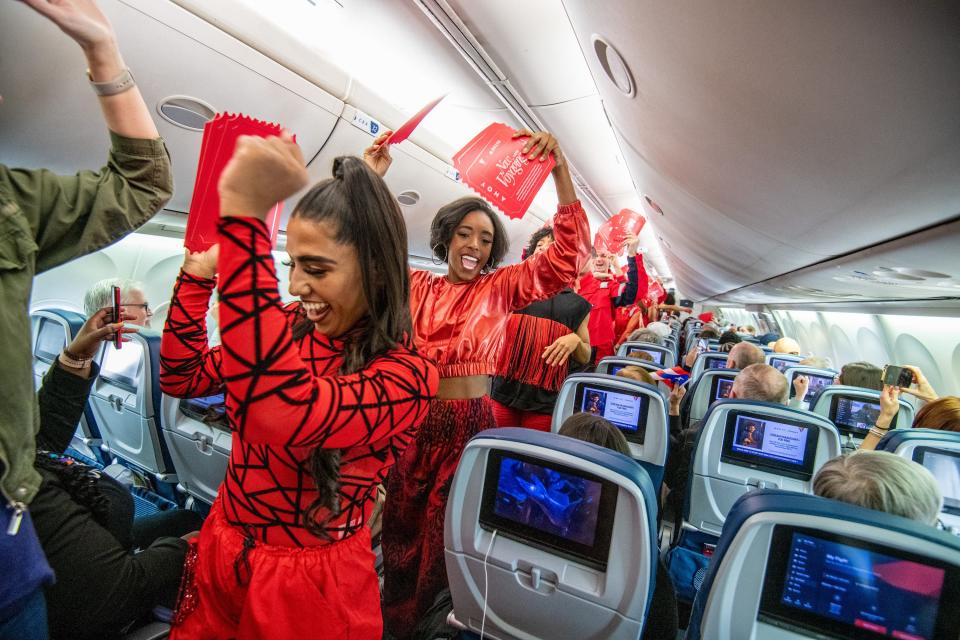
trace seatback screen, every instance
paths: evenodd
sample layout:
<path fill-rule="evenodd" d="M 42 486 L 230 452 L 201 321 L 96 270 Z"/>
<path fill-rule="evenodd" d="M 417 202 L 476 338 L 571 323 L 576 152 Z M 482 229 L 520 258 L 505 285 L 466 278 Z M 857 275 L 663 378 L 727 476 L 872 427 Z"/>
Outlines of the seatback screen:
<path fill-rule="evenodd" d="M 716 401 L 729 398 L 732 387 L 734 382 L 732 378 L 724 378 L 719 376 L 715 376 L 711 386 L 710 400 L 711 404 Z"/>
<path fill-rule="evenodd" d="M 626 357 L 642 359 L 647 359 L 639 354 L 648 354 L 650 357 L 652 362 L 659 365 L 663 365 L 664 356 L 664 352 L 656 350 L 651 350 L 639 348 L 632 348 L 627 351 Z"/>
<path fill-rule="evenodd" d="M 726 369 L 727 357 L 725 354 L 721 357 L 710 357 L 705 360 L 705 369 Z"/>
<path fill-rule="evenodd" d="M 136 391 L 143 360 L 142 346 L 136 342 L 126 342 L 120 350 L 108 344 L 104 350 L 104 356 L 100 364 L 101 369 L 100 374 L 101 378 L 123 388 L 132 391 Z"/>
<path fill-rule="evenodd" d="M 791 365 L 797 362 L 794 360 L 782 358 L 770 358 L 769 365 L 774 367 L 782 373 Z"/>
<path fill-rule="evenodd" d="M 794 379 L 798 376 L 802 375 L 808 378 L 809 382 L 809 386 L 807 392 L 802 400 L 808 403 L 824 388 L 833 384 L 834 380 L 834 376 L 825 376 L 813 374 L 801 373 L 797 373 Z M 796 393 L 795 389 L 791 383 L 790 393 L 791 397 L 795 397 Z"/>
<path fill-rule="evenodd" d="M 494 530 L 532 546 L 545 548 L 602 570 L 606 569 L 615 515 L 617 486 L 590 473 L 524 454 L 492 450 L 488 457 L 479 522 L 485 529 Z"/>
<path fill-rule="evenodd" d="M 48 319 L 44 318 L 40 320 L 34 355 L 38 358 L 48 363 L 52 363 L 59 355 L 62 350 L 66 345 L 66 336 L 63 328 L 60 324 Z"/>
<path fill-rule="evenodd" d="M 930 471 L 937 481 L 944 499 L 943 511 L 955 515 L 960 515 L 960 451 L 938 449 L 922 446 L 916 448 L 914 452 L 914 459 Z"/>
<path fill-rule="evenodd" d="M 603 417 L 619 429 L 629 441 L 642 445 L 645 438 L 648 398 L 641 394 L 598 384 L 580 383 L 575 390 L 574 411 L 589 413 Z"/>
<path fill-rule="evenodd" d="M 831 401 L 830 418 L 835 424 L 840 432 L 844 434 L 851 434 L 858 437 L 863 437 L 870 428 L 876 423 L 881 409 L 879 401 L 875 401 L 837 395 Z"/>
<path fill-rule="evenodd" d="M 893 638 L 904 640 L 938 640 L 956 635 L 957 607 L 945 597 L 956 592 L 958 572 L 956 567 L 897 549 L 815 530 L 777 525 L 772 538 L 758 619 L 779 625 L 812 630 L 831 637 L 864 639 Z"/>
<path fill-rule="evenodd" d="M 732 411 L 728 414 L 721 457 L 721 461 L 750 468 L 758 468 L 777 474 L 807 480 L 812 477 L 819 432 L 818 427 L 785 418 L 772 418 L 744 412 Z"/>

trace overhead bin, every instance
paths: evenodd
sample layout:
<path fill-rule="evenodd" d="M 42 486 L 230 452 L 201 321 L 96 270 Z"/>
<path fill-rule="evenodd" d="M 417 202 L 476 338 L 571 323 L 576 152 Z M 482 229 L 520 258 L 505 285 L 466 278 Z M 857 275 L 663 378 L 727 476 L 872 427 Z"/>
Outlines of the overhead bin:
<path fill-rule="evenodd" d="M 189 113 L 192 98 L 216 111 L 241 112 L 256 118 L 277 122 L 294 132 L 307 160 L 317 154 L 333 128 L 344 103 L 327 92 L 206 21 L 170 2 L 153 0 L 100 0 L 100 5 L 113 24 L 126 62 L 136 79 L 173 159 L 175 193 L 167 208 L 182 213 L 189 209 L 202 135 L 200 131 L 184 128 L 160 116 L 159 106 L 167 97 L 179 100 L 167 113 L 186 121 L 203 121 Z M 49 22 L 21 3 L 1 3 L 0 73 L 5 101 L 0 119 L 0 157 L 5 163 L 28 167 L 47 167 L 62 174 L 102 166 L 109 143 L 96 100 L 84 74 L 84 60 L 74 43 Z"/>

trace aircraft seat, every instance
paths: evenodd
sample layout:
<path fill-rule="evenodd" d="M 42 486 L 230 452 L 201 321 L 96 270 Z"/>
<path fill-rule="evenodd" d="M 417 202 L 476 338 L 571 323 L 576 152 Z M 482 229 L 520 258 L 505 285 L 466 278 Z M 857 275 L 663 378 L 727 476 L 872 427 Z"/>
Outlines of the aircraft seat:
<path fill-rule="evenodd" d="M 910 428 L 889 431 L 877 445 L 876 450 L 887 451 L 919 463 L 929 470 L 936 479 L 943 495 L 944 501 L 940 519 L 944 526 L 949 528 L 955 533 L 960 534 L 960 433 L 934 429 Z"/>
<path fill-rule="evenodd" d="M 640 463 L 648 473 L 655 488 L 659 489 L 662 482 L 669 444 L 669 424 L 667 414 L 667 401 L 665 395 L 655 387 L 632 379 L 602 374 L 574 374 L 567 377 L 560 389 L 552 417 L 551 432 L 558 432 L 564 421 L 573 414 L 584 411 L 594 412 L 608 420 L 621 430 L 628 442 L 632 458 Z"/>
<path fill-rule="evenodd" d="M 679 599 L 689 602 L 695 595 L 729 511 L 740 496 L 755 489 L 776 488 L 802 493 L 812 493 L 812 478 L 822 465 L 841 453 L 839 436 L 834 425 L 824 417 L 778 404 L 735 399 L 716 401 L 707 412 L 697 435 L 685 495 L 679 536 L 668 554 L 668 565 Z"/>
<path fill-rule="evenodd" d="M 74 311 L 55 308 L 48 308 L 32 312 L 31 317 L 33 328 L 33 366 L 35 382 L 35 388 L 39 390 L 44 376 L 56 360 L 62 350 L 73 340 L 86 320 L 84 316 Z M 102 440 L 99 428 L 88 401 L 67 454 L 75 456 L 85 462 L 101 466 L 104 461 L 99 449 Z"/>
<path fill-rule="evenodd" d="M 782 373 L 786 370 L 786 368 L 802 361 L 804 357 L 795 355 L 779 353 L 766 353 L 765 363 L 776 368 Z"/>
<path fill-rule="evenodd" d="M 103 437 L 103 450 L 154 476 L 157 481 L 164 483 L 177 483 L 175 468 L 160 429 L 162 412 L 160 405 L 162 395 L 159 388 L 159 359 L 160 333 L 142 328 L 137 334 L 128 334 L 129 340 L 118 350 L 111 344 L 105 344 L 101 351 L 100 362 L 100 375 L 94 384 L 90 401 Z"/>
<path fill-rule="evenodd" d="M 652 356 L 654 362 L 662 368 L 669 368 L 675 366 L 676 360 L 674 353 L 670 348 L 656 344 L 634 341 L 627 341 L 620 345 L 616 355 L 620 357 L 631 357 L 631 354 L 639 352 L 645 352 Z"/>
<path fill-rule="evenodd" d="M 192 399 L 180 399 L 165 395 L 162 401 L 163 433 L 178 475 L 178 489 L 209 505 L 213 503 L 220 485 L 225 477 L 232 447 L 232 434 L 228 427 L 204 423 L 204 416 L 223 402 L 223 395 Z"/>
<path fill-rule="evenodd" d="M 658 498 L 645 470 L 633 460 L 600 446 L 552 434 L 517 428 L 499 428 L 481 432 L 467 443 L 452 483 L 445 519 L 445 558 L 453 606 L 449 622 L 472 633 L 485 632 L 485 637 L 505 639 L 558 638 L 637 640 L 642 634 L 654 588 L 658 558 L 656 527 Z"/>
<path fill-rule="evenodd" d="M 832 385 L 839 372 L 832 369 L 827 369 L 790 364 L 782 371 L 787 379 L 789 391 L 791 399 L 795 398 L 796 391 L 793 386 L 794 379 L 800 375 L 808 377 L 810 382 L 806 396 L 799 401 L 803 403 L 804 407 L 808 407 L 813 398 L 824 388 Z"/>
<path fill-rule="evenodd" d="M 823 388 L 810 400 L 810 411 L 826 417 L 834 423 L 844 440 L 844 448 L 856 448 L 874 424 L 880 412 L 880 391 L 858 387 L 834 384 Z M 908 429 L 912 426 L 915 408 L 902 397 L 899 402 L 900 409 L 891 425 L 891 429 Z"/>
<path fill-rule="evenodd" d="M 702 419 L 706 414 L 709 408 L 715 401 L 728 398 L 734 379 L 741 370 L 737 369 L 718 368 L 718 369 L 705 369 L 698 378 L 692 380 L 688 386 L 688 390 L 681 403 L 680 417 L 683 428 L 687 428 L 693 423 Z"/>
<path fill-rule="evenodd" d="M 890 514 L 824 498 L 778 490 L 760 490 L 741 497 L 730 511 L 702 586 L 696 598 L 685 637 L 689 640 L 738 640 L 745 637 L 781 640 L 805 638 L 883 638 L 925 639 L 956 638 L 960 615 L 955 598 L 960 589 L 960 540 L 933 527 Z"/>
<path fill-rule="evenodd" d="M 699 354 L 690 372 L 690 379 L 694 381 L 700 377 L 704 371 L 714 369 L 725 369 L 728 358 L 728 353 L 710 351 Z"/>
<path fill-rule="evenodd" d="M 600 374 L 615 375 L 626 366 L 636 366 L 642 368 L 651 373 L 659 371 L 662 367 L 652 362 L 634 358 L 614 356 L 609 356 L 600 360 L 596 367 L 595 372 Z M 660 380 L 657 384 L 657 388 L 669 394 L 670 390 L 668 386 Z"/>

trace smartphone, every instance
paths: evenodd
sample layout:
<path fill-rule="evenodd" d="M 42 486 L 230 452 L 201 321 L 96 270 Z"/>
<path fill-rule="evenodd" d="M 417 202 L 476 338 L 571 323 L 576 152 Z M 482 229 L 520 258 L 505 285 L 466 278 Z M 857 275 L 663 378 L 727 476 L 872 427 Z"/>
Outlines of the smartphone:
<path fill-rule="evenodd" d="M 698 354 L 702 354 L 702 353 L 706 352 L 708 347 L 706 339 L 699 339 L 697 343 L 697 350 Z"/>
<path fill-rule="evenodd" d="M 914 381 L 914 376 L 912 371 L 903 367 L 894 365 L 886 365 L 883 370 L 883 384 L 903 388 L 909 388 Z"/>
<path fill-rule="evenodd" d="M 120 321 L 121 315 L 121 294 L 119 286 L 113 286 L 112 289 L 113 296 L 112 317 L 111 321 L 115 323 Z M 117 331 L 113 338 L 113 343 L 116 349 L 120 349 L 122 346 L 122 332 Z"/>

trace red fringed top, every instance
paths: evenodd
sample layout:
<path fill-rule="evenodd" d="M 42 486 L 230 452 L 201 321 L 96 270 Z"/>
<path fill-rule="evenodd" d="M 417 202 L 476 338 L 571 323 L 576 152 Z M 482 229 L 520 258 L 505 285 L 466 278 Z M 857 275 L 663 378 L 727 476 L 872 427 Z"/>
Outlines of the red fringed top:
<path fill-rule="evenodd" d="M 505 326 L 511 312 L 548 297 L 573 282 L 588 258 L 590 243 L 588 222 L 581 205 L 579 201 L 558 207 L 553 224 L 554 242 L 549 249 L 518 264 L 500 268 L 467 282 L 452 284 L 445 277 L 424 271 L 412 271 L 411 276 L 411 305 L 415 342 L 419 351 L 437 362 L 441 377 L 488 375 L 495 373 L 500 350 L 504 340 Z"/>
<path fill-rule="evenodd" d="M 339 376 L 344 343 L 313 332 L 294 342 L 291 329 L 302 318 L 298 301 L 282 307 L 267 229 L 261 221 L 248 218 L 224 218 L 220 224 L 220 320 L 222 347 L 208 348 L 205 316 L 215 281 L 179 274 L 161 344 L 161 389 L 176 397 L 204 397 L 225 391 L 227 416 L 233 433 L 232 452 L 226 477 L 219 493 L 227 519 L 257 540 L 276 545 L 308 546 L 326 543 L 303 528 L 302 516 L 317 495 L 306 461 L 315 446 L 341 450 L 340 515 L 328 522 L 326 532 L 335 540 L 351 535 L 364 525 L 373 509 L 376 486 L 381 483 L 401 450 L 409 443 L 440 383 L 436 367 L 424 357 L 406 348 L 397 348 L 372 360 L 361 372 Z"/>

